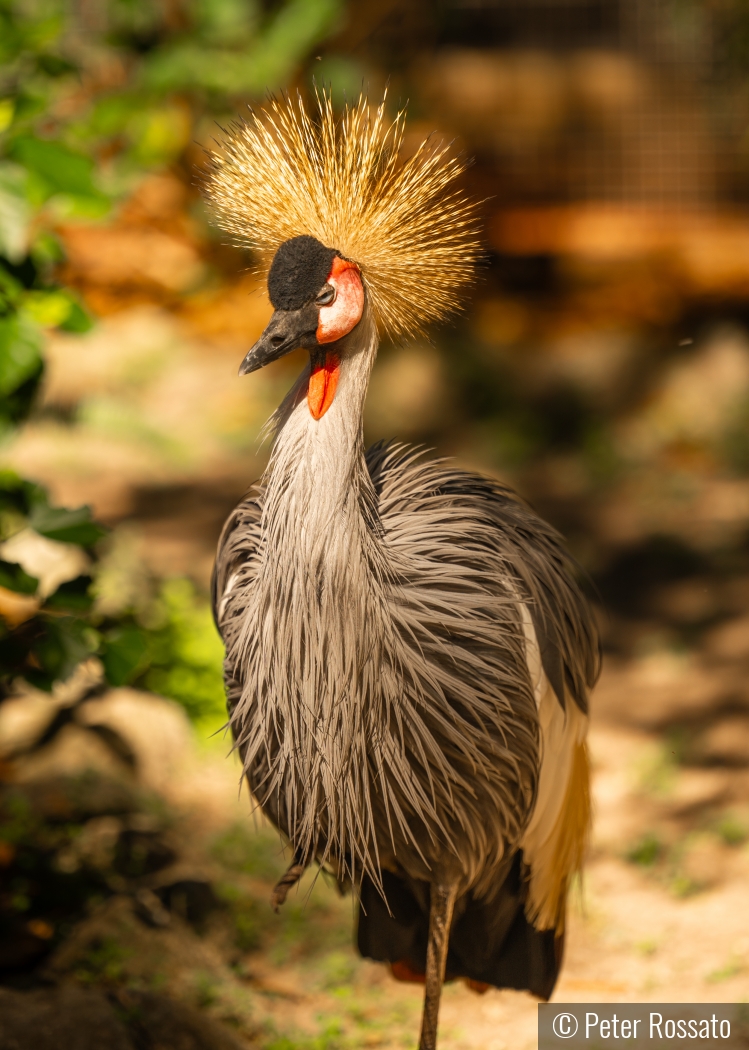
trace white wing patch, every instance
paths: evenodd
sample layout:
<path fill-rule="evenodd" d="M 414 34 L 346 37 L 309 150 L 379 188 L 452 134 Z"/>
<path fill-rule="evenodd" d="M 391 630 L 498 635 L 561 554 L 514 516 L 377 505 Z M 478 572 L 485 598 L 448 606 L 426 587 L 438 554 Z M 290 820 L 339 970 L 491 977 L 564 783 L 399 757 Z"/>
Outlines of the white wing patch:
<path fill-rule="evenodd" d="M 561 929 L 564 921 L 564 906 L 569 878 L 582 866 L 590 825 L 589 763 L 586 741 L 589 720 L 568 695 L 563 711 L 543 670 L 537 638 L 528 608 L 520 603 L 527 642 L 527 660 L 537 702 L 540 726 L 541 762 L 537 798 L 532 815 L 521 842 L 525 861 L 530 869 L 530 884 L 525 913 L 537 929 Z"/>

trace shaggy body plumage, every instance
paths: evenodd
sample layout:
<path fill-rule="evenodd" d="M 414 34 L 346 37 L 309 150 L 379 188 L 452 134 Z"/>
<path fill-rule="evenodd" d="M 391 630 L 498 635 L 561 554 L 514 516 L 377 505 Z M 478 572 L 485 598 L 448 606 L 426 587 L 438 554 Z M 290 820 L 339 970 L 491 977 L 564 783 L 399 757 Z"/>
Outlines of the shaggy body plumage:
<path fill-rule="evenodd" d="M 360 896 L 358 943 L 363 955 L 391 962 L 395 975 L 426 979 L 420 1050 L 435 1050 L 440 989 L 446 972 L 481 985 L 519 987 L 549 997 L 560 966 L 567 883 L 582 861 L 590 817 L 586 697 L 599 671 L 596 630 L 560 537 L 509 490 L 487 478 L 423 459 L 418 451 L 393 444 L 364 449 L 361 415 L 381 329 L 410 333 L 456 307 L 456 291 L 470 279 L 476 248 L 472 206 L 447 188 L 462 167 L 424 146 L 402 166 L 396 157 L 403 119 L 386 129 L 383 106 L 373 114 L 363 99 L 336 124 L 329 98 L 321 98 L 317 124 L 299 103 L 278 103 L 237 130 L 223 157 L 214 156 L 209 195 L 223 209 L 222 224 L 259 250 L 270 270 L 269 289 L 276 313 L 239 368 L 244 375 L 298 347 L 309 349 L 310 363 L 272 421 L 276 440 L 260 486 L 236 508 L 221 536 L 214 577 L 214 615 L 226 645 L 226 678 L 230 722 L 250 789 L 265 813 L 290 841 L 294 861 L 273 892 L 275 907 L 312 862 L 325 866 Z"/>
<path fill-rule="evenodd" d="M 399 446 L 377 446 L 365 454 L 360 415 L 377 344 L 373 327 L 362 321 L 348 338 L 338 393 L 328 414 L 314 422 L 304 400 L 306 372 L 280 409 L 271 461 L 260 487 L 231 515 L 221 539 L 215 574 L 216 617 L 227 647 L 226 672 L 231 721 L 252 795 L 291 842 L 298 864 L 326 863 L 341 881 L 382 887 L 382 870 L 400 877 L 413 890 L 441 871 L 458 885 L 458 902 L 496 897 L 534 823 L 549 806 L 560 816 L 575 746 L 580 743 L 587 692 L 597 673 L 597 645 L 589 613 L 570 572 L 570 561 L 557 534 L 505 488 L 487 478 L 462 472 Z M 546 751 L 550 782 L 544 799 L 538 796 L 544 761 L 543 725 L 554 721 L 556 706 L 561 716 L 561 737 L 554 752 Z M 575 854 L 557 874 L 564 882 L 578 862 L 588 816 L 584 815 Z M 563 895 L 557 891 L 546 927 L 559 928 Z M 540 853 L 550 837 L 541 833 L 536 848 Z M 528 893 L 514 890 L 521 907 Z"/>

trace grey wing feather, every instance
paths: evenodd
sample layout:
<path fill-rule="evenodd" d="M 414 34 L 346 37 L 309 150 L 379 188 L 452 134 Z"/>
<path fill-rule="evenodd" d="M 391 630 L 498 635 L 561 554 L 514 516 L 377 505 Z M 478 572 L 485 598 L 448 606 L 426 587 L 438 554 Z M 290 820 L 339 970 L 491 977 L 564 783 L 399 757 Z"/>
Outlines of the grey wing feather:
<path fill-rule="evenodd" d="M 254 493 L 249 494 L 231 513 L 224 526 L 218 542 L 217 553 L 211 580 L 211 594 L 213 618 L 219 632 L 228 643 L 222 626 L 227 603 L 232 594 L 241 599 L 243 578 L 256 552 L 260 541 L 261 502 L 262 494 L 257 488 Z M 227 643 L 227 656 L 224 662 L 224 669 L 228 711 L 230 718 L 242 691 L 242 686 L 229 659 L 230 647 Z"/>
<path fill-rule="evenodd" d="M 524 593 L 537 637 L 543 669 L 563 709 L 568 693 L 585 714 L 588 710 L 588 694 L 600 674 L 601 654 L 598 633 L 590 605 L 578 583 L 581 570 L 568 551 L 561 535 L 533 511 L 514 491 L 491 478 L 456 468 L 443 461 L 421 461 L 419 449 L 380 442 L 367 451 L 367 464 L 379 497 L 387 493 L 391 500 L 399 487 L 405 496 L 431 488 L 433 496 L 444 501 L 446 510 L 456 510 L 469 504 L 474 511 L 478 502 L 494 527 L 490 532 L 494 544 L 513 567 Z M 486 543 L 485 539 L 466 538 L 466 542 Z"/>

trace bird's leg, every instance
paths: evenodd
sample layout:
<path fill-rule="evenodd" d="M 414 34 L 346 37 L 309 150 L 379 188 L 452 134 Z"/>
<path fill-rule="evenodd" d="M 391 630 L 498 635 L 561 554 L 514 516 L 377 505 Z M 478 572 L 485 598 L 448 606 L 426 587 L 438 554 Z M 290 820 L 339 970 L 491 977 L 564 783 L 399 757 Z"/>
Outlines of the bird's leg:
<path fill-rule="evenodd" d="M 457 893 L 457 886 L 453 883 L 445 885 L 432 884 L 431 891 L 429 934 L 427 952 L 426 983 L 419 1050 L 436 1050 L 438 1018 L 442 984 L 444 980 L 451 922 Z"/>
<path fill-rule="evenodd" d="M 271 897 L 271 905 L 274 911 L 277 912 L 286 899 L 289 891 L 302 877 L 308 865 L 299 855 L 295 855 L 294 861 L 274 887 Z"/>

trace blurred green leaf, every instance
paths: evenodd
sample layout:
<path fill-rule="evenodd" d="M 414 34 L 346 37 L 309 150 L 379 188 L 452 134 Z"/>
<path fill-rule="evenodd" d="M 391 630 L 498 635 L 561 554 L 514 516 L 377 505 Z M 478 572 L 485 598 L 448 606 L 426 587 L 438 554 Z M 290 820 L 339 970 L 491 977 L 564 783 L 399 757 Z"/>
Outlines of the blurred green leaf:
<path fill-rule="evenodd" d="M 65 289 L 49 289 L 47 290 L 32 290 L 23 294 L 20 301 L 24 313 L 36 324 L 42 327 L 58 327 L 66 331 L 81 333 L 90 330 L 93 324 L 91 318 L 75 297 Z"/>
<path fill-rule="evenodd" d="M 27 526 L 28 503 L 27 495 L 22 481 L 13 471 L 0 471 L 0 541 L 4 541 Z"/>
<path fill-rule="evenodd" d="M 23 594 L 32 595 L 36 593 L 38 586 L 38 579 L 29 575 L 17 564 L 0 560 L 0 586 L 7 588 L 9 590 Z"/>
<path fill-rule="evenodd" d="M 235 871 L 239 871 L 256 878 L 271 880 L 276 880 L 283 861 L 278 836 L 272 829 L 266 827 L 256 828 L 248 827 L 246 823 L 239 822 L 223 830 L 214 841 L 211 852 L 216 860 L 224 867 Z"/>
<path fill-rule="evenodd" d="M 0 509 L 12 507 L 20 513 L 26 515 L 33 503 L 45 500 L 46 495 L 42 487 L 22 478 L 14 471 L 6 468 L 0 470 Z"/>
<path fill-rule="evenodd" d="M 247 55 L 230 50 L 208 49 L 193 41 L 184 41 L 163 49 L 151 57 L 144 67 L 143 80 L 145 86 L 159 92 L 182 90 L 201 90 L 231 95 L 243 92 L 252 80 Z"/>
<path fill-rule="evenodd" d="M 324 85 L 330 91 L 335 106 L 342 107 L 344 103 L 358 97 L 366 80 L 366 67 L 354 59 L 344 55 L 335 54 L 323 56 L 320 62 L 315 63 L 310 76 L 311 85 L 314 76 L 314 84 L 320 86 Z"/>
<path fill-rule="evenodd" d="M 47 230 L 39 233 L 35 238 L 31 248 L 31 253 L 35 263 L 40 268 L 61 263 L 65 257 L 64 248 L 56 235 Z"/>
<path fill-rule="evenodd" d="M 234 46 L 249 40 L 255 32 L 261 15 L 260 5 L 252 0 L 197 0 L 195 7 L 197 18 L 197 30 L 201 38 L 210 44 Z"/>
<path fill-rule="evenodd" d="M 105 96 L 95 102 L 85 122 L 85 128 L 79 129 L 89 136 L 109 137 L 124 132 L 132 118 L 143 109 L 143 99 L 134 93 L 121 93 Z"/>
<path fill-rule="evenodd" d="M 111 0 L 108 12 L 112 37 L 118 44 L 131 48 L 141 47 L 157 38 L 164 15 L 164 10 L 161 5 L 153 3 L 152 0 Z"/>
<path fill-rule="evenodd" d="M 75 152 L 58 142 L 29 136 L 16 139 L 10 151 L 12 157 L 27 169 L 43 179 L 51 192 L 60 192 L 83 197 L 102 197 L 101 193 L 95 186 L 93 180 L 94 163 L 91 159 L 80 153 Z"/>
<path fill-rule="evenodd" d="M 116 686 L 124 685 L 132 679 L 145 660 L 148 650 L 148 644 L 143 631 L 134 625 L 125 624 L 112 630 L 105 636 L 102 658 L 107 679 L 110 683 Z"/>
<path fill-rule="evenodd" d="M 30 651 L 35 666 L 26 675 L 30 682 L 39 688 L 49 691 L 56 681 L 65 681 L 82 660 L 92 654 L 91 632 L 86 623 L 72 616 L 57 616 L 41 618 L 42 626 L 41 634 L 33 643 Z"/>
<path fill-rule="evenodd" d="M 91 575 L 81 575 L 75 579 L 62 583 L 53 594 L 48 597 L 45 602 L 45 609 L 65 611 L 82 615 L 88 612 L 93 604 L 93 599 L 90 593 L 92 581 Z"/>
<path fill-rule="evenodd" d="M 143 165 L 165 164 L 180 153 L 191 139 L 192 133 L 191 113 L 185 107 L 177 106 L 150 108 L 141 112 L 131 121 L 129 129 L 134 140 L 134 157 Z"/>
<path fill-rule="evenodd" d="M 726 845 L 734 847 L 742 845 L 746 842 L 749 837 L 749 826 L 745 818 L 733 813 L 725 813 L 717 823 L 716 829 L 721 839 Z"/>
<path fill-rule="evenodd" d="M 12 98 L 0 99 L 0 133 L 4 132 L 12 123 L 15 110 L 15 104 Z"/>
<path fill-rule="evenodd" d="M 61 32 L 63 25 L 62 14 L 43 9 L 25 8 L 18 4 L 15 9 L 9 4 L 8 19 L 5 27 L 10 38 L 7 42 L 19 52 L 23 50 L 42 52 L 54 42 Z"/>
<path fill-rule="evenodd" d="M 5 314 L 12 311 L 20 300 L 23 293 L 23 286 L 0 264 L 0 314 Z"/>
<path fill-rule="evenodd" d="M 253 74 L 255 90 L 262 91 L 269 87 L 275 87 L 285 81 L 305 54 L 331 32 L 343 13 L 343 0 L 290 0 L 280 10 L 256 46 L 253 56 Z"/>
<path fill-rule="evenodd" d="M 11 11 L 0 9 L 0 61 L 8 62 L 20 49 L 20 35 Z"/>
<path fill-rule="evenodd" d="M 655 834 L 651 833 L 647 833 L 627 851 L 626 857 L 630 862 L 641 866 L 648 867 L 654 865 L 663 854 L 664 850 L 663 845 Z"/>
<path fill-rule="evenodd" d="M 40 372 L 42 367 L 41 349 L 42 343 L 41 333 L 31 321 L 21 316 L 0 318 L 0 398 L 9 395 L 29 379 Z"/>
<path fill-rule="evenodd" d="M 4 397 L 0 397 L 0 435 L 22 422 L 28 415 L 36 398 L 43 374 L 43 362 L 40 360 L 38 370 L 22 383 L 10 394 Z"/>
<path fill-rule="evenodd" d="M 112 204 L 107 197 L 102 194 L 83 195 L 79 194 L 58 193 L 52 199 L 52 213 L 57 221 L 61 220 L 65 221 L 86 220 L 94 221 L 104 218 L 110 210 Z"/>
<path fill-rule="evenodd" d="M 63 331 L 80 334 L 90 331 L 93 327 L 94 323 L 91 317 L 82 305 L 72 296 L 68 296 L 69 300 L 69 311 L 65 319 L 59 326 Z"/>
<path fill-rule="evenodd" d="M 0 502 L 0 540 L 4 540 L 10 537 L 24 528 L 26 524 L 26 518 L 21 512 L 8 501 L 3 498 Z"/>
<path fill-rule="evenodd" d="M 28 240 L 28 229 L 31 217 L 31 211 L 27 198 L 27 174 L 21 166 L 8 162 L 0 162 L 0 253 L 13 263 L 20 261 L 26 252 Z"/>
<path fill-rule="evenodd" d="M 339 19 L 343 10 L 343 0 L 291 0 L 282 7 L 260 35 L 245 48 L 212 48 L 192 39 L 177 42 L 150 55 L 143 69 L 144 85 L 159 91 L 192 90 L 198 89 L 230 96 L 244 94 L 260 95 L 285 83 L 309 50 L 327 36 Z"/>
<path fill-rule="evenodd" d="M 57 54 L 49 53 L 42 53 L 37 56 L 37 63 L 39 69 L 49 76 L 55 78 L 63 76 L 70 73 L 76 72 L 77 68 L 75 64 L 68 59 Z"/>
<path fill-rule="evenodd" d="M 46 87 L 24 77 L 16 95 L 14 121 L 11 131 L 20 135 L 29 133 L 33 128 L 35 121 L 47 112 L 50 100 L 49 92 Z M 11 135 L 8 139 L 12 142 Z"/>
<path fill-rule="evenodd" d="M 84 506 L 75 509 L 55 508 L 48 505 L 37 504 L 33 507 L 30 517 L 30 525 L 40 534 L 57 541 L 78 544 L 82 546 L 91 546 L 107 534 L 108 530 L 92 520 L 90 507 Z"/>
<path fill-rule="evenodd" d="M 35 323 L 43 327 L 55 327 L 61 324 L 66 320 L 72 309 L 72 303 L 70 298 L 64 291 L 56 290 L 48 291 L 33 291 L 26 293 L 23 299 L 23 309 Z"/>
<path fill-rule="evenodd" d="M 226 704 L 223 683 L 223 645 L 214 624 L 208 600 L 198 596 L 191 581 L 176 578 L 164 584 L 160 599 L 161 624 L 155 624 L 149 635 L 150 666 L 140 682 L 148 689 L 176 700 L 185 707 L 190 717 L 213 728 L 218 728 L 226 720 Z"/>

